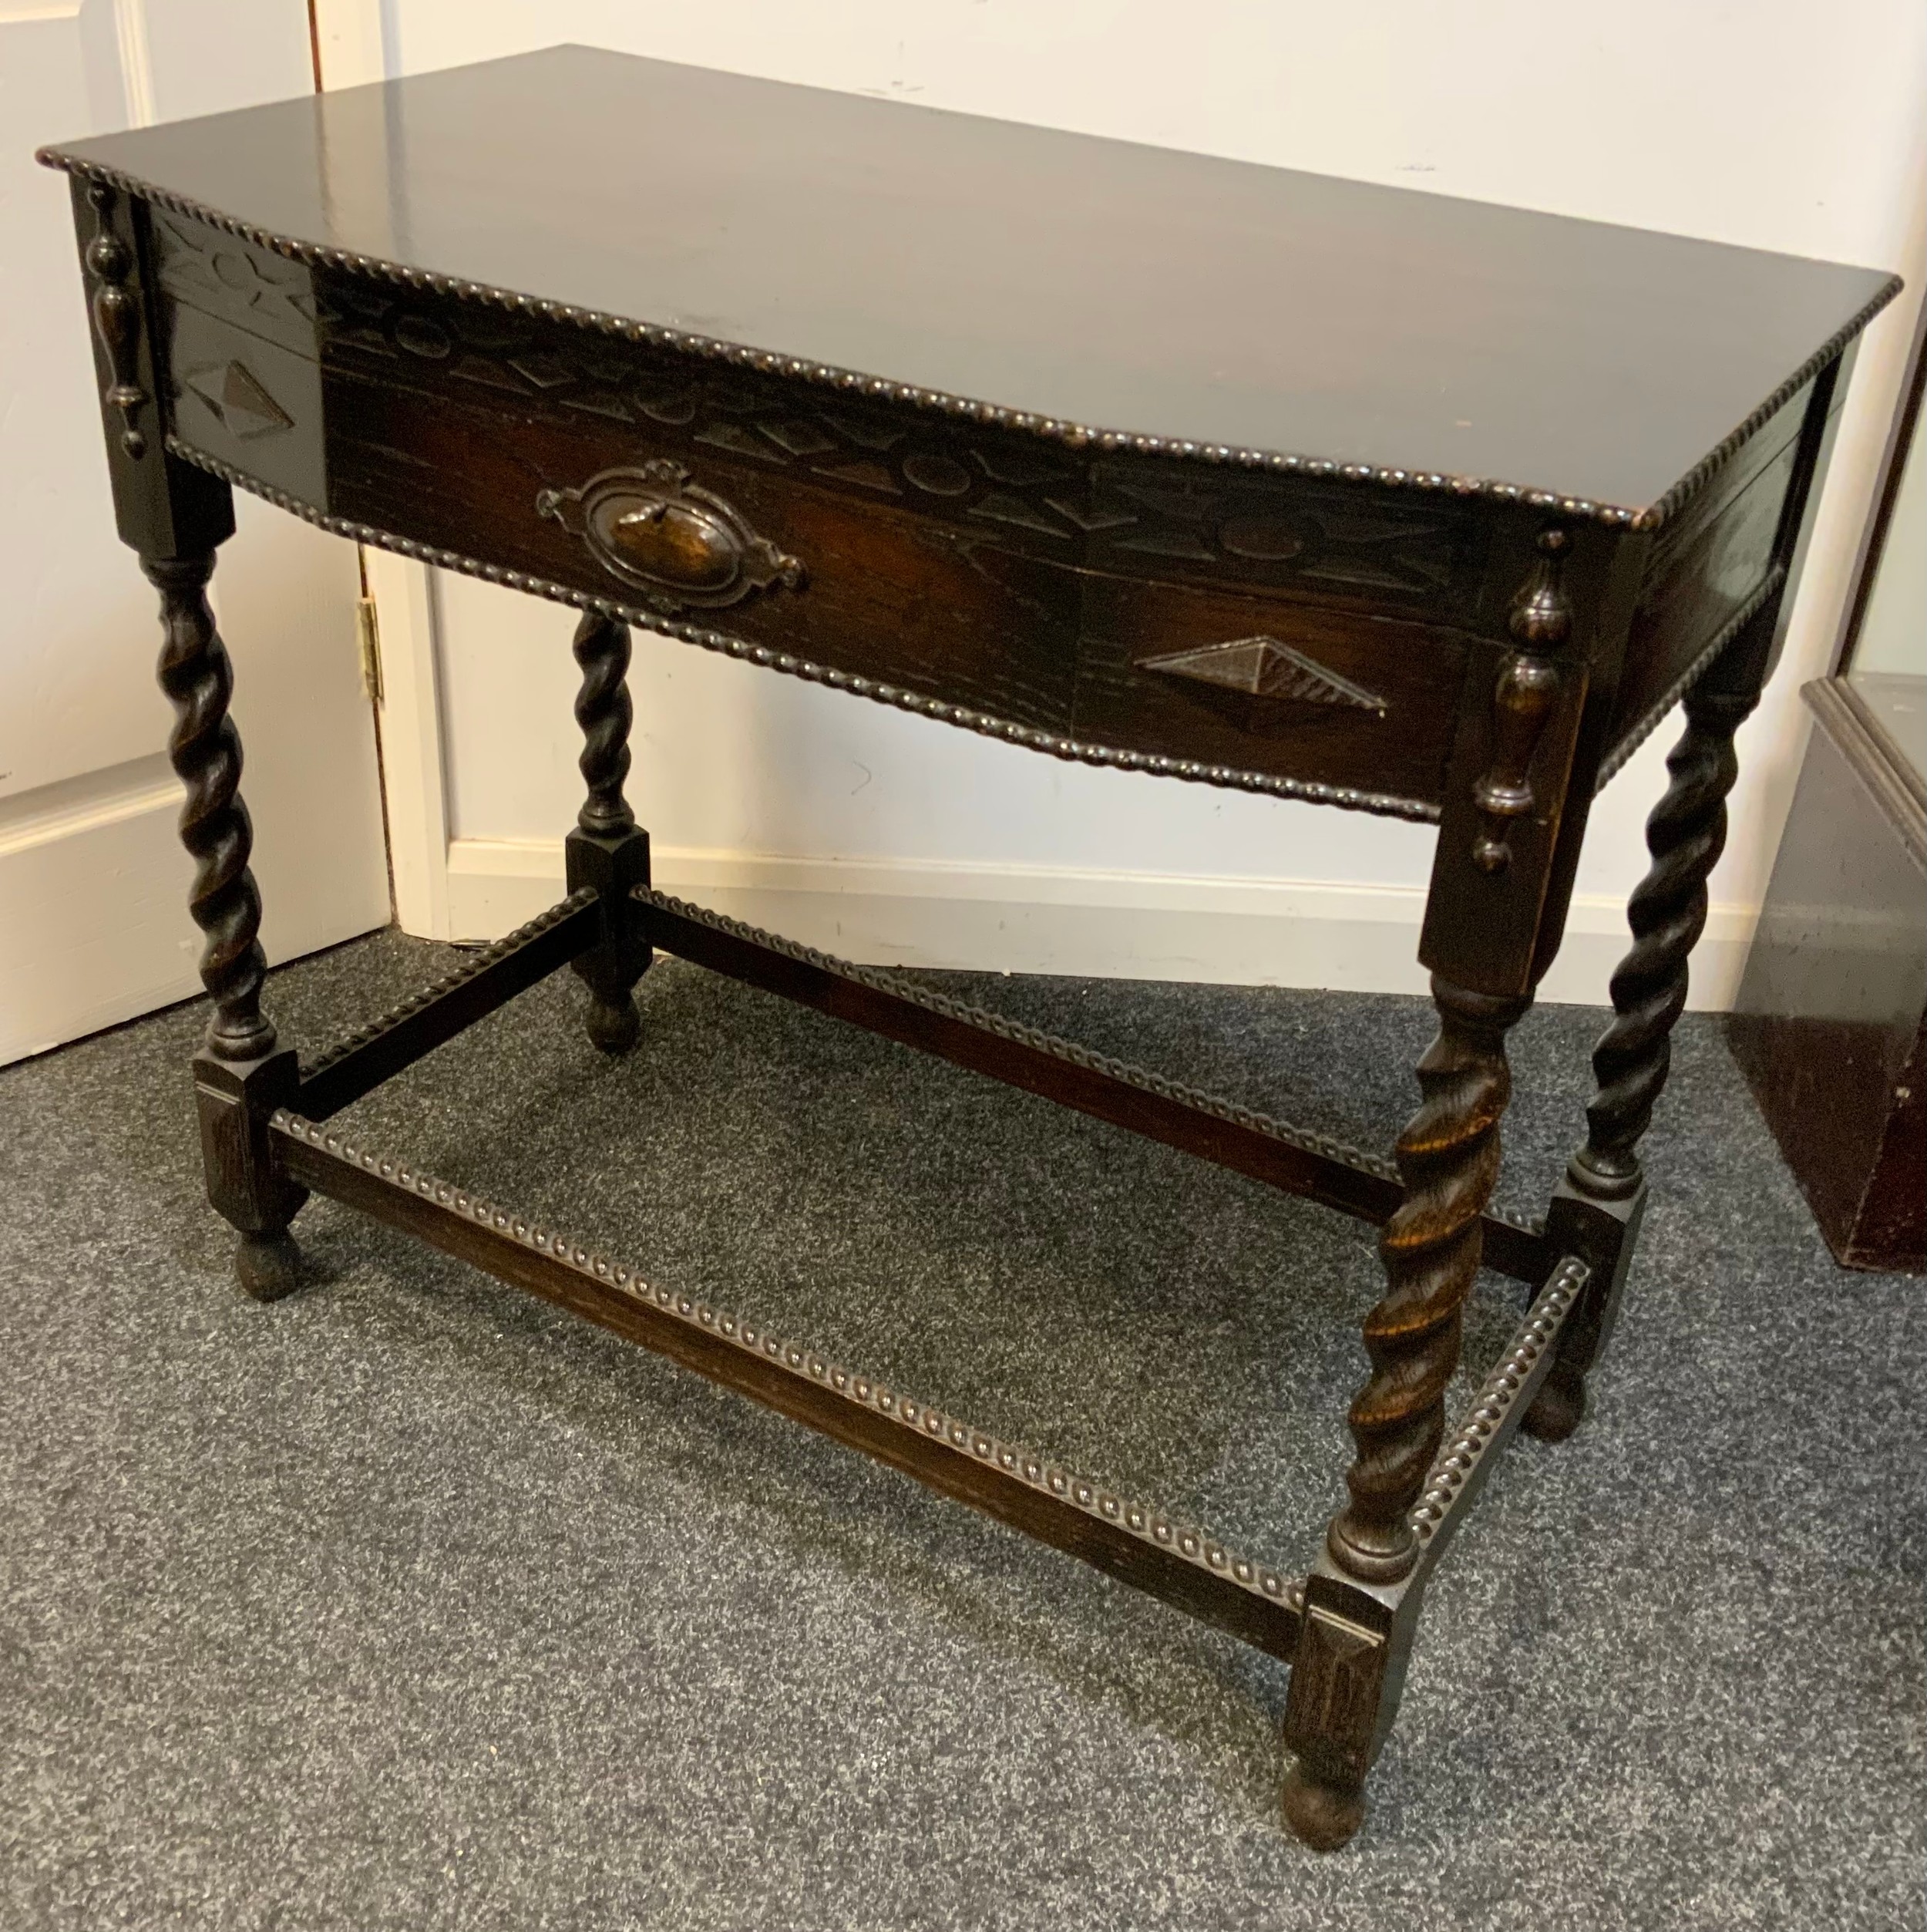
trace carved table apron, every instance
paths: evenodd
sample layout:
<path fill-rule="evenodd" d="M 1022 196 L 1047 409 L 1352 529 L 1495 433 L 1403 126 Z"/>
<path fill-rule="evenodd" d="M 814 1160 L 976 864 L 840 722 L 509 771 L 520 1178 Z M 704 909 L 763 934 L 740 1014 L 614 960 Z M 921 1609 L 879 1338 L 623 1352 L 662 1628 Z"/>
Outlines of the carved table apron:
<path fill-rule="evenodd" d="M 1426 1581 L 1511 1431 L 1569 1435 L 1612 1322 L 1646 1198 L 1636 1148 L 1661 1089 L 1735 771 L 1732 739 L 1770 671 L 1856 334 L 1898 285 L 1876 274 L 562 49 L 549 53 L 49 150 L 72 177 L 119 526 L 158 588 L 212 1024 L 194 1067 L 210 1200 L 239 1231 L 241 1282 L 267 1300 L 297 1279 L 290 1224 L 311 1190 L 351 1204 L 747 1393 L 1291 1661 L 1286 1817 L 1319 1846 L 1349 1837 L 1396 1703 Z M 1293 1577 L 1035 1456 L 326 1129 L 329 1116 L 562 965 L 584 980 L 594 1042 L 620 1053 L 638 1038 L 633 988 L 659 948 L 1381 1225 L 1386 1292 L 1367 1318 L 1347 1496 L 1307 1575 Z M 1441 1021 L 1394 1161 L 1380 1159 L 657 893 L 626 799 L 630 623 L 1056 756 L 1436 823 L 1440 831 L 1421 944 Z M 561 905 L 304 1065 L 261 1014 L 262 954 L 225 655 L 203 595 L 235 486 L 350 537 L 577 606 L 585 788 Z M 1511 1028 L 1557 949 L 1592 794 L 1682 699 L 1686 713 L 1596 1067 L 1589 1133 L 1540 1226 L 1492 1210 Z M 1525 1284 L 1522 1325 L 1458 1428 L 1446 1430 L 1463 1302 L 1481 1261 Z"/>

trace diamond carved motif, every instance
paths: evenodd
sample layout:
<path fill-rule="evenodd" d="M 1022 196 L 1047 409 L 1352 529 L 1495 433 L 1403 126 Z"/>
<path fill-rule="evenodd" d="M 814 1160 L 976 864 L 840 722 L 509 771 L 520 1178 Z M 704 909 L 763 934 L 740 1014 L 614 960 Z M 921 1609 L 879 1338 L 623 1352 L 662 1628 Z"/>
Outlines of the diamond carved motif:
<path fill-rule="evenodd" d="M 1272 701 L 1356 708 L 1383 715 L 1389 708 L 1385 699 L 1331 671 L 1278 639 L 1261 634 L 1139 660 L 1138 668 L 1238 694 L 1251 701 Z"/>
<path fill-rule="evenodd" d="M 239 440 L 252 440 L 292 429 L 294 422 L 244 364 L 237 360 L 187 372 L 183 378 L 183 385 L 206 406 L 223 426 Z"/>

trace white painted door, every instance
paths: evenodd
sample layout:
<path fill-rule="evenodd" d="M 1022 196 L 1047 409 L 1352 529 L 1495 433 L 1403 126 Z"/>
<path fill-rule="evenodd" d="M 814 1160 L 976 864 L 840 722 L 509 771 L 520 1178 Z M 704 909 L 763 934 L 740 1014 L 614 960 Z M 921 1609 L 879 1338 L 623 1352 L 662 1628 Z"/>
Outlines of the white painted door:
<path fill-rule="evenodd" d="M 1508 0 L 1471 9 L 1347 8 L 1235 0 L 1192 10 L 1177 33 L 1165 0 L 718 0 L 672 8 L 617 0 L 317 0 L 328 85 L 415 72 L 570 41 L 726 69 L 1791 252 L 1919 271 L 1927 14 L 1915 0 L 1855 0 L 1851 29 L 1815 39 L 1804 0 L 1762 0 L 1737 39 L 1725 10 L 1629 0 L 1609 17 Z M 650 829 L 660 883 L 776 930 L 865 961 L 1418 991 L 1417 936 L 1434 835 L 1425 828 L 1055 762 L 650 637 L 637 638 L 633 805 Z M 378 571 L 389 716 L 384 734 L 399 917 L 408 930 L 462 939 L 493 937 L 560 896 L 562 836 L 577 806 L 568 611 L 388 560 Z M 1733 831 L 1693 974 L 1694 1004 L 1724 1007 L 1737 985 L 1805 730 L 1796 686 L 1823 666 L 1906 342 L 1911 298 L 1875 323 L 1865 345 L 1783 669 L 1743 742 Z M 1665 783 L 1663 731 L 1636 757 L 1598 806 L 1562 951 L 1541 997 L 1599 1001 L 1626 941 L 1623 902 L 1646 864 L 1641 823 Z"/>
<path fill-rule="evenodd" d="M 38 144 L 300 94 L 313 86 L 305 0 L 0 0 L 0 1063 L 33 1053 L 197 992 L 200 937 L 185 908 L 192 867 L 175 834 L 180 794 L 163 753 L 172 713 L 153 679 L 160 640 L 154 593 L 116 536 L 66 181 L 32 163 Z M 244 793 L 254 818 L 267 956 L 278 962 L 386 924 L 390 914 L 373 720 L 362 690 L 355 624 L 360 581 L 354 547 L 237 494 L 237 533 L 221 550 L 210 595 L 236 667 L 234 715 L 246 750 Z"/>

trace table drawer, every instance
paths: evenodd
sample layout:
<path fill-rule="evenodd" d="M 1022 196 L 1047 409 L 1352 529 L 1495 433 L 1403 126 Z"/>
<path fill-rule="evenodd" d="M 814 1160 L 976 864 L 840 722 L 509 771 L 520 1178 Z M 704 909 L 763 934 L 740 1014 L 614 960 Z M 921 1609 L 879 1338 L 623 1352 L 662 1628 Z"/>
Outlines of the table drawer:
<path fill-rule="evenodd" d="M 1479 547 L 1455 503 L 1387 503 L 1343 484 L 1070 449 L 1002 426 L 961 422 L 483 306 L 398 292 L 355 278 L 318 274 L 311 290 L 268 281 L 292 266 L 173 221 L 164 233 L 173 431 L 190 447 L 330 517 L 555 588 L 725 638 L 738 647 L 970 712 L 1101 753 L 1434 803 L 1465 671 L 1465 631 L 1483 596 Z"/>
<path fill-rule="evenodd" d="M 952 520 L 927 519 L 897 503 L 857 502 L 818 483 L 661 433 L 521 420 L 406 390 L 332 377 L 328 383 L 330 469 L 335 504 L 351 519 L 620 604 L 725 632 L 751 645 L 1046 731 L 1068 731 L 1072 712 L 1081 582 L 1076 573 L 1004 547 Z"/>
<path fill-rule="evenodd" d="M 491 560 L 556 584 L 675 615 L 824 667 L 1099 747 L 1427 801 L 1437 798 L 1464 669 L 1464 641 L 1444 629 L 1269 595 L 1118 577 L 1027 552 L 968 520 L 890 501 L 858 503 L 812 479 L 669 436 L 523 420 L 375 383 L 330 380 L 331 480 L 336 505 L 353 519 L 460 553 L 482 541 Z"/>

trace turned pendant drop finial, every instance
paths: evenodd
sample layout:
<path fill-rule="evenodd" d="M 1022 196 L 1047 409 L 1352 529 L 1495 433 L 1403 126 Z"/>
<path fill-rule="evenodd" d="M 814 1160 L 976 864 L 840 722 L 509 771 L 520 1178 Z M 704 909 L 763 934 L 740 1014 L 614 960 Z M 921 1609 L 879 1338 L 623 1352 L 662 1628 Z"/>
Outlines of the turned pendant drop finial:
<path fill-rule="evenodd" d="M 140 300 L 126 285 L 135 266 L 132 251 L 112 227 L 114 191 L 104 183 L 96 183 L 89 190 L 89 200 L 96 212 L 98 229 L 86 249 L 85 261 L 96 284 L 90 309 L 96 328 L 107 355 L 113 379 L 103 393 L 103 401 L 122 416 L 119 445 L 128 457 L 138 460 L 147 453 L 147 439 L 139 424 L 140 414 L 151 399 L 138 380 Z"/>
<path fill-rule="evenodd" d="M 1474 786 L 1474 797 L 1484 819 L 1471 853 L 1475 864 L 1488 874 L 1504 872 L 1511 864 L 1510 833 L 1513 823 L 1529 815 L 1537 803 L 1531 780 L 1531 766 L 1558 693 L 1562 674 L 1553 656 L 1569 640 L 1573 613 L 1562 577 L 1569 538 L 1557 527 L 1542 532 L 1537 540 L 1539 559 L 1512 607 L 1508 628 L 1517 647 L 1501 669 L 1494 693 L 1495 731 L 1492 762 Z"/>
<path fill-rule="evenodd" d="M 1554 527 L 1542 531 L 1535 543 L 1539 555 L 1530 577 L 1515 601 L 1508 622 L 1509 633 L 1520 646 L 1537 649 L 1556 649 L 1569 641 L 1574 611 L 1563 581 L 1564 560 L 1571 541 L 1564 530 Z"/>

